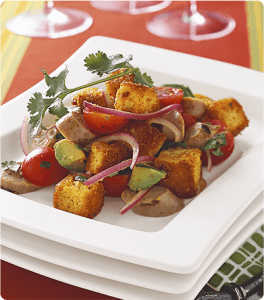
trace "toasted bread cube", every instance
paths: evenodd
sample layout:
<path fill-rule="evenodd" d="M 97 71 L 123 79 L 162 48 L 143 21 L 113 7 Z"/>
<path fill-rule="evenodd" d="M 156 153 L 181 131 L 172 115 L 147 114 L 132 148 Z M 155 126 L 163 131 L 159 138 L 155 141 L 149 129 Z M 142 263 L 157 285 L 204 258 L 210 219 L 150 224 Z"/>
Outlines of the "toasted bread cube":
<path fill-rule="evenodd" d="M 156 128 L 150 125 L 143 121 L 133 121 L 122 131 L 129 134 L 130 135 L 135 138 L 139 145 L 139 155 L 146 156 L 151 156 L 156 154 L 160 149 L 163 145 L 166 139 L 166 135 L 162 133 Z"/>
<path fill-rule="evenodd" d="M 160 101 L 154 89 L 140 84 L 128 82 L 122 82 L 116 94 L 115 103 L 114 105 L 116 110 L 118 110 L 141 114 L 151 113 L 160 110 Z"/>
<path fill-rule="evenodd" d="M 232 134 L 234 136 L 236 136 L 249 125 L 249 121 L 246 116 L 244 112 L 243 108 L 237 100 L 233 98 L 223 98 L 225 99 L 220 99 L 212 103 L 208 108 L 207 113 L 209 118 L 213 119 L 217 119 L 223 122 L 227 125 L 228 129 Z"/>
<path fill-rule="evenodd" d="M 71 101 L 73 104 L 79 106 L 82 112 L 84 107 L 83 105 L 83 101 L 85 100 L 94 104 L 96 104 L 103 107 L 106 107 L 105 97 L 108 96 L 104 94 L 107 92 L 102 90 L 102 89 L 88 87 L 81 90 L 77 91 L 72 94 Z"/>
<path fill-rule="evenodd" d="M 104 196 L 105 192 L 104 187 L 102 182 L 97 182 L 87 187 L 82 181 L 76 181 L 74 176 L 70 174 L 55 186 L 55 191 L 53 197 L 53 206 L 58 209 L 81 216 L 93 219 L 101 210 L 104 202 Z"/>
<path fill-rule="evenodd" d="M 105 81 L 106 90 L 111 97 L 115 97 L 116 95 L 117 90 L 120 88 L 120 84 L 123 82 L 134 82 L 134 77 L 136 76 L 130 73 L 129 74 L 113 79 L 106 82 Z M 127 69 L 124 68 L 122 68 L 118 70 L 109 74 L 108 77 L 118 74 L 119 74 Z"/>
<path fill-rule="evenodd" d="M 201 150 L 197 148 L 184 149 L 184 148 L 177 147 L 162 151 L 158 157 L 154 160 L 154 166 L 159 169 L 163 170 L 168 173 L 165 178 L 160 180 L 158 184 L 167 188 L 173 192 L 177 197 L 182 198 L 189 198 L 195 196 L 198 190 L 201 177 L 202 168 L 201 157 Z"/>
<path fill-rule="evenodd" d="M 98 141 L 93 144 L 87 160 L 86 167 L 86 171 L 89 171 L 93 175 L 98 173 L 119 163 L 123 161 L 124 160 L 128 159 L 128 153 L 126 148 L 120 145 L 107 143 L 108 142 Z"/>

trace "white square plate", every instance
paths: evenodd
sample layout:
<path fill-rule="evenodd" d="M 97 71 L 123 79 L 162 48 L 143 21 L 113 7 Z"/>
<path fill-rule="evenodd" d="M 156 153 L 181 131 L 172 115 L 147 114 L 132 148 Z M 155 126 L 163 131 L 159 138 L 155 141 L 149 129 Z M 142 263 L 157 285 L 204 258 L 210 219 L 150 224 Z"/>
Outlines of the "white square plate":
<path fill-rule="evenodd" d="M 132 64 L 151 75 L 156 85 L 168 83 L 179 83 L 189 85 L 193 92 L 203 94 L 215 99 L 229 97 L 234 97 L 242 104 L 251 124 L 236 140 L 235 151 L 226 162 L 217 167 L 209 175 L 204 168 L 203 174 L 209 186 L 178 214 L 164 218 L 146 218 L 129 212 L 121 217 L 118 210 L 124 205 L 120 199 L 107 199 L 101 213 L 93 221 L 52 208 L 52 194 L 54 187 L 45 188 L 33 193 L 18 196 L 1 190 L 2 204 L 3 202 L 2 218 L 3 223 L 30 233 L 87 251 L 144 266 L 171 272 L 188 274 L 194 272 L 199 268 L 215 245 L 230 227 L 262 190 L 262 160 L 263 78 L 263 74 L 255 71 L 224 63 L 153 47 L 104 37 L 92 37 L 80 49 L 52 74 L 54 76 L 67 65 L 70 72 L 65 83 L 68 88 L 80 86 L 97 78 L 85 70 L 84 57 L 99 50 L 105 52 L 109 55 L 119 53 L 124 55 L 133 54 Z M 1 160 L 23 160 L 23 154 L 20 148 L 19 133 L 23 118 L 27 113 L 26 105 L 33 93 L 45 91 L 45 84 L 44 80 L 27 91 L 1 107 Z"/>

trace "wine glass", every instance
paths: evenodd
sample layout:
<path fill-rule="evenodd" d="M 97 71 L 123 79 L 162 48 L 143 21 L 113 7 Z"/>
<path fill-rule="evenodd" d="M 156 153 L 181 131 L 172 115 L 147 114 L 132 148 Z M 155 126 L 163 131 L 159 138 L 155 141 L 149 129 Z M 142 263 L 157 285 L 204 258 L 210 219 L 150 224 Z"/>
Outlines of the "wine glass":
<path fill-rule="evenodd" d="M 117 12 L 126 14 L 130 14 L 134 15 L 158 11 L 163 9 L 170 5 L 172 1 L 90 1 L 90 4 L 95 8 L 106 11 L 111 12 Z"/>
<path fill-rule="evenodd" d="M 199 41 L 221 38 L 231 33 L 237 25 L 234 19 L 228 15 L 216 12 L 201 10 L 198 11 L 196 1 L 190 1 L 185 9 L 181 9 L 173 11 L 162 13 L 155 16 L 151 19 L 147 21 L 146 26 L 147 30 L 153 34 L 161 37 L 173 39 L 181 39 Z"/>
<path fill-rule="evenodd" d="M 32 37 L 51 38 L 61 38 L 70 36 L 75 35 L 84 31 L 88 29 L 92 25 L 93 21 L 92 17 L 87 13 L 83 11 L 75 9 L 63 8 L 54 8 L 54 1 L 45 1 L 44 8 L 41 10 L 32 10 L 18 15 L 11 19 L 6 22 L 7 29 L 16 34 L 26 36 Z"/>

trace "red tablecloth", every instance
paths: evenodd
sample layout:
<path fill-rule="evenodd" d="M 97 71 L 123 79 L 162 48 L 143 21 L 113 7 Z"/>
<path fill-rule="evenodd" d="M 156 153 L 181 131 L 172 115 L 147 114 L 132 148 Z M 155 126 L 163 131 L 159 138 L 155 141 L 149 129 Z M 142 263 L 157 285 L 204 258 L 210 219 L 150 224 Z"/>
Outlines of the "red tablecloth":
<path fill-rule="evenodd" d="M 156 12 L 138 15 L 132 15 L 106 12 L 93 8 L 88 1 L 60 1 L 55 4 L 58 7 L 65 7 L 81 9 L 89 13 L 93 18 L 94 22 L 91 28 L 85 32 L 75 36 L 55 40 L 41 39 L 32 39 L 3 102 L 7 102 L 28 89 L 43 79 L 43 74 L 39 70 L 40 67 L 44 66 L 48 73 L 52 72 L 74 53 L 86 40 L 93 36 L 101 35 L 155 46 L 217 60 L 245 67 L 250 68 L 250 48 L 248 34 L 248 24 L 246 12 L 246 4 L 242 1 L 222 1 L 224 2 L 212 1 L 198 2 L 198 9 L 203 9 L 222 12 L 230 15 L 236 20 L 237 25 L 234 31 L 229 35 L 221 39 L 199 42 L 180 40 L 173 40 L 161 38 L 153 35 L 146 30 L 145 24 L 148 19 L 156 14 Z M 5 299 L 115 299 L 108 296 L 99 294 L 62 283 L 43 276 L 39 275 L 2 261 L 1 268 L 1 295 Z M 184 7 L 186 2 L 175 1 L 163 11 L 167 11 Z"/>

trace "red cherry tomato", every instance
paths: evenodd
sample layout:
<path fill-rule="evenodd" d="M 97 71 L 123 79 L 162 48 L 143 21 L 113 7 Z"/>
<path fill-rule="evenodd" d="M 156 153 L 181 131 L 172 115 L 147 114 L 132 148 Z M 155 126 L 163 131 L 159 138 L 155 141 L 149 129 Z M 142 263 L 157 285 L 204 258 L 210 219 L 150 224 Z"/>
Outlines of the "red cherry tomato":
<path fill-rule="evenodd" d="M 225 132 L 226 139 L 227 145 L 220 147 L 221 152 L 222 150 L 223 155 L 219 156 L 215 155 L 212 153 L 213 149 L 209 151 L 211 152 L 212 166 L 217 165 L 221 163 L 227 159 L 232 153 L 234 149 L 234 138 L 232 134 L 228 131 L 227 132 L 227 127 L 225 123 L 218 120 L 213 119 L 205 121 L 210 123 L 213 125 L 220 125 L 221 127 L 218 132 L 218 133 L 223 132 Z M 204 165 L 207 165 L 208 163 L 208 158 L 205 152 L 206 151 L 202 151 L 202 161 Z"/>
<path fill-rule="evenodd" d="M 122 175 L 118 174 L 116 175 L 111 177 L 107 177 L 103 179 L 103 184 L 105 189 L 106 195 L 106 196 L 115 197 L 120 197 L 122 192 L 127 188 L 128 188 L 128 183 L 130 179 L 130 175 Z"/>
<path fill-rule="evenodd" d="M 192 114 L 185 113 L 181 113 L 182 116 L 185 124 L 185 128 L 186 130 L 197 122 L 197 117 Z"/>
<path fill-rule="evenodd" d="M 155 87 L 156 92 L 160 101 L 160 108 L 163 108 L 169 105 L 174 104 L 180 104 L 182 100 L 184 92 L 180 89 L 168 87 Z"/>
<path fill-rule="evenodd" d="M 129 122 L 129 120 L 123 117 L 116 116 L 104 114 L 92 111 L 91 109 L 85 108 L 84 107 L 83 113 L 85 121 L 90 129 L 94 132 L 99 134 L 106 135 L 115 133 L 121 131 Z"/>
<path fill-rule="evenodd" d="M 27 155 L 22 164 L 22 168 L 21 169 L 23 177 L 28 181 L 34 184 L 41 186 L 47 186 L 51 185 L 60 181 L 68 175 L 69 171 L 61 166 L 58 162 L 55 157 L 55 152 L 53 148 L 47 147 L 39 148 L 34 150 Z"/>

